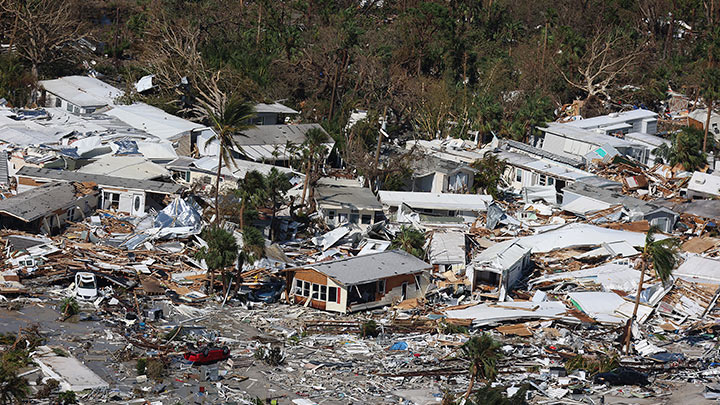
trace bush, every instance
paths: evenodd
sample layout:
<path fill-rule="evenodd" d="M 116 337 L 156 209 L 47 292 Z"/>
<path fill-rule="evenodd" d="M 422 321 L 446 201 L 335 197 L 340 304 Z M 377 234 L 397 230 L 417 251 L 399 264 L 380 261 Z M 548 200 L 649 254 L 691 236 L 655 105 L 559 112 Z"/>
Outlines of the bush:
<path fill-rule="evenodd" d="M 612 356 L 612 357 L 604 355 L 598 357 L 578 355 L 566 361 L 565 367 L 568 372 L 576 370 L 585 370 L 591 377 L 599 373 L 612 371 L 619 366 L 619 362 L 617 356 Z"/>
<path fill-rule="evenodd" d="M 162 360 L 158 359 L 148 359 L 146 365 L 146 374 L 149 378 L 154 380 L 159 381 L 164 377 L 166 368 L 165 364 Z"/>
<path fill-rule="evenodd" d="M 379 335 L 380 331 L 377 324 L 373 319 L 362 324 L 361 329 L 361 336 L 364 337 L 376 337 Z"/>
<path fill-rule="evenodd" d="M 38 398 L 47 398 L 55 391 L 56 391 L 59 386 L 59 381 L 52 379 L 48 379 L 45 384 L 38 384 L 40 388 L 38 390 L 36 396 Z"/>
<path fill-rule="evenodd" d="M 58 401 L 63 405 L 78 404 L 76 395 L 74 391 L 66 391 L 61 393 L 60 393 L 58 397 Z"/>
<path fill-rule="evenodd" d="M 257 348 L 254 354 L 254 359 L 261 360 L 271 367 L 278 366 L 284 363 L 284 357 L 280 348 L 278 347 L 267 349 L 261 346 Z"/>
<path fill-rule="evenodd" d="M 147 359 L 145 358 L 138 358 L 136 362 L 136 371 L 138 375 L 144 375 L 146 372 L 147 363 Z"/>
<path fill-rule="evenodd" d="M 63 315 L 67 317 L 72 316 L 80 312 L 80 308 L 78 302 L 72 297 L 68 297 L 63 299 L 60 306 L 60 311 Z"/>

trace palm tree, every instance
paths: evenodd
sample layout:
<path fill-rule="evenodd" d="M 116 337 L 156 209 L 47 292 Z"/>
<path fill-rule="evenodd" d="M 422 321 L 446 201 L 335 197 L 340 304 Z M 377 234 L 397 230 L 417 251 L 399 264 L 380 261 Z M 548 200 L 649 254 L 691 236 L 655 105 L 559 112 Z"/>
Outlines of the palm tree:
<path fill-rule="evenodd" d="M 703 168 L 707 165 L 707 157 L 703 150 L 703 143 L 712 150 L 714 147 L 714 138 L 707 139 L 703 137 L 703 133 L 698 129 L 690 127 L 684 127 L 678 133 L 674 135 L 671 146 L 664 144 L 653 150 L 654 154 L 668 164 L 674 166 L 679 164 L 683 166 L 684 170 L 693 171 Z"/>
<path fill-rule="evenodd" d="M 391 244 L 391 249 L 401 249 L 421 259 L 424 255 L 425 235 L 420 231 L 411 227 L 403 226 L 400 231 L 395 236 Z"/>
<path fill-rule="evenodd" d="M 473 336 L 460 348 L 462 356 L 470 362 L 469 373 L 470 371 L 470 382 L 465 395 L 466 401 L 472 392 L 474 385 L 475 379 L 485 379 L 489 381 L 494 379 L 497 373 L 497 362 L 503 354 L 500 351 L 501 343 L 493 339 L 490 335 L 484 333 L 480 336 Z"/>
<path fill-rule="evenodd" d="M 306 133 L 306 139 L 303 144 L 301 151 L 302 159 L 305 165 L 305 178 L 302 199 L 302 203 L 305 204 L 307 195 L 308 201 L 312 201 L 314 192 L 314 185 L 317 180 L 319 169 L 319 165 L 327 152 L 324 143 L 328 140 L 326 135 L 321 129 L 313 128 Z M 310 188 L 309 193 L 307 188 Z"/>
<path fill-rule="evenodd" d="M 671 275 L 672 271 L 678 263 L 680 257 L 678 252 L 679 240 L 671 238 L 660 240 L 656 240 L 655 235 L 660 230 L 655 226 L 651 226 L 646 235 L 645 244 L 640 258 L 641 262 L 641 274 L 635 298 L 633 314 L 627 325 L 626 338 L 626 355 L 629 351 L 631 338 L 631 330 L 632 324 L 636 318 L 646 270 L 651 265 L 654 270 L 657 277 L 666 285 Z"/>
<path fill-rule="evenodd" d="M 219 145 L 218 152 L 218 164 L 215 185 L 215 204 L 216 224 L 220 219 L 219 184 L 220 184 L 221 170 L 223 166 L 229 168 L 237 166 L 232 155 L 233 149 L 240 150 L 242 149 L 233 136 L 243 133 L 241 132 L 252 127 L 248 122 L 254 115 L 254 108 L 251 104 L 243 102 L 239 97 L 231 97 L 222 106 L 215 111 L 209 111 L 208 114 L 216 132 L 207 142 L 218 141 Z"/>
<path fill-rule="evenodd" d="M 213 294 L 214 290 L 214 274 L 217 269 L 223 271 L 234 263 L 238 256 L 238 249 L 236 241 L 233 235 L 229 232 L 217 226 L 213 226 L 203 230 L 201 237 L 209 245 L 200 249 L 196 254 L 196 258 L 205 260 L 210 276 L 210 287 L 209 294 Z M 224 289 L 223 293 L 225 293 L 227 287 L 224 283 Z"/>
<path fill-rule="evenodd" d="M 235 191 L 235 195 L 241 199 L 239 218 L 239 224 L 241 229 L 244 229 L 245 225 L 245 212 L 248 207 L 256 207 L 261 205 L 267 196 L 265 178 L 260 172 L 253 170 L 246 173 L 244 179 L 238 181 L 237 188 Z"/>
<path fill-rule="evenodd" d="M 507 165 L 505 161 L 499 158 L 494 154 L 486 154 L 481 160 L 477 160 L 470 165 L 476 172 L 474 178 L 474 188 L 478 191 L 482 190 L 497 200 L 500 196 L 500 192 L 498 188 Z"/>
<path fill-rule="evenodd" d="M 16 367 L 4 364 L 0 366 L 0 404 L 7 404 L 22 403 L 25 398 L 27 398 L 30 392 L 30 387 L 26 379 L 18 376 Z"/>
<path fill-rule="evenodd" d="M 286 175 L 275 168 L 271 168 L 270 172 L 265 177 L 266 192 L 271 208 L 270 238 L 271 242 L 275 240 L 274 224 L 277 211 L 285 201 L 287 192 L 292 186 Z"/>

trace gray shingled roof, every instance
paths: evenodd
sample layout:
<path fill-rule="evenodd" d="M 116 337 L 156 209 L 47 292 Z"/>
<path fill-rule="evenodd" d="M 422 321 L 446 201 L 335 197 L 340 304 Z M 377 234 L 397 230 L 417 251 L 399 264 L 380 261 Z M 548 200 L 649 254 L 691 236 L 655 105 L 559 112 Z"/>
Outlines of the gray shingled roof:
<path fill-rule="evenodd" d="M 17 176 L 22 176 L 70 182 L 94 182 L 100 186 L 123 188 L 141 190 L 157 193 L 166 194 L 178 194 L 183 190 L 183 186 L 173 183 L 168 183 L 150 180 L 140 180 L 101 175 L 88 174 L 71 171 L 61 170 L 55 170 L 25 166 L 17 172 Z"/>
<path fill-rule="evenodd" d="M 260 125 L 242 131 L 242 135 L 237 135 L 233 137 L 237 144 L 242 146 L 247 145 L 286 145 L 288 142 L 297 145 L 302 144 L 306 139 L 306 133 L 311 129 L 319 129 L 326 133 L 319 124 L 312 123 L 308 124 L 272 125 Z M 332 143 L 332 139 L 327 135 L 327 141 Z"/>
<path fill-rule="evenodd" d="M 382 210 L 382 205 L 369 188 L 362 187 L 358 184 L 349 185 L 340 180 L 334 180 L 327 178 L 322 178 L 315 190 L 315 199 L 318 204 L 330 208 L 346 208 L 358 210 Z"/>
<path fill-rule="evenodd" d="M 13 197 L 2 200 L 0 200 L 0 213 L 4 213 L 22 220 L 26 222 L 31 222 L 46 215 L 54 211 L 64 209 L 72 205 L 77 198 L 75 194 L 75 187 L 70 183 L 61 182 L 63 183 L 51 183 L 25 191 Z"/>
<path fill-rule="evenodd" d="M 399 275 L 418 273 L 430 269 L 431 265 L 404 251 L 398 250 L 392 250 L 328 262 L 318 263 L 307 266 L 327 276 L 344 285 L 354 285 Z"/>

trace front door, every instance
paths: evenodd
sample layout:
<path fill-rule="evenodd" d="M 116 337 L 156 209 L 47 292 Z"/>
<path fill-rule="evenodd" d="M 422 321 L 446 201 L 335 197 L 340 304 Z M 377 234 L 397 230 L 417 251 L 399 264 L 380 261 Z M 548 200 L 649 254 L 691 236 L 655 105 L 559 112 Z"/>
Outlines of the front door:
<path fill-rule="evenodd" d="M 144 213 L 145 203 L 145 199 L 143 194 L 132 194 L 132 200 L 131 215 L 136 216 L 142 216 Z"/>

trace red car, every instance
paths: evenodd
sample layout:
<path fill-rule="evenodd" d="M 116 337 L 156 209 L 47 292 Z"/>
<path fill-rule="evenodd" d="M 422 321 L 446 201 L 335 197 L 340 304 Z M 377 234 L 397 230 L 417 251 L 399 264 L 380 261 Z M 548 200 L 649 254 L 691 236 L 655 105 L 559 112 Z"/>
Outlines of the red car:
<path fill-rule="evenodd" d="M 209 364 L 224 360 L 230 358 L 230 352 L 227 347 L 219 348 L 210 348 L 206 347 L 200 351 L 192 352 L 188 352 L 184 354 L 185 360 L 193 362 L 195 364 Z"/>

